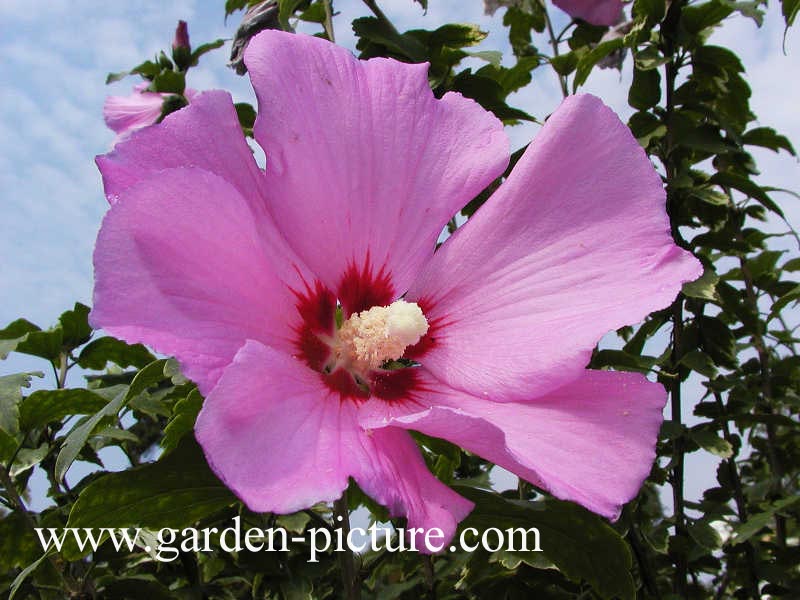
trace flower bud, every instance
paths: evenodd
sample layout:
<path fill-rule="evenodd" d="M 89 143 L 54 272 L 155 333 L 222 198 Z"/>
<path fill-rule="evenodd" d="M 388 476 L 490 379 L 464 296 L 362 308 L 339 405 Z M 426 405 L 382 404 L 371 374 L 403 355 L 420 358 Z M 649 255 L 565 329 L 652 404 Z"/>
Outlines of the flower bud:
<path fill-rule="evenodd" d="M 180 48 L 185 48 L 189 51 L 191 49 L 188 31 L 188 27 L 186 22 L 182 20 L 179 20 L 172 45 L 173 50 Z"/>
<path fill-rule="evenodd" d="M 186 21 L 180 20 L 177 26 L 172 44 L 172 59 L 180 71 L 187 71 L 192 64 L 192 55 L 188 31 L 188 27 Z"/>

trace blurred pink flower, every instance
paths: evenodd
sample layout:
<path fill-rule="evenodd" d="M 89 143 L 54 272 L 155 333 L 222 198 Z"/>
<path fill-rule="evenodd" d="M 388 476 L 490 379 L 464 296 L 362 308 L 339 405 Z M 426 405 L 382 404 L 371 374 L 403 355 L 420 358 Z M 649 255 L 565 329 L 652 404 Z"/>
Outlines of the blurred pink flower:
<path fill-rule="evenodd" d="M 176 358 L 206 397 L 195 431 L 213 471 L 253 510 L 286 513 L 340 497 L 351 476 L 365 492 L 414 527 L 440 527 L 449 539 L 472 505 L 430 474 L 408 428 L 449 440 L 492 461 L 561 498 L 572 500 L 613 519 L 649 474 L 666 394 L 640 374 L 585 370 L 594 345 L 606 332 L 634 322 L 671 302 L 683 282 L 700 275 L 699 262 L 672 242 L 661 179 L 625 125 L 597 97 L 572 96 L 552 115 L 505 182 L 486 204 L 434 254 L 437 237 L 451 216 L 506 170 L 510 148 L 501 123 L 476 103 L 452 92 L 436 100 L 428 85 L 427 66 L 385 59 L 357 60 L 347 50 L 314 37 L 267 30 L 252 38 L 244 58 L 260 103 L 254 136 L 267 154 L 267 171 L 259 169 L 243 136 L 229 94 L 217 90 L 197 95 L 190 105 L 97 158 L 110 204 L 96 243 L 93 324 L 130 342 L 142 342 Z M 383 361 L 403 357 L 420 365 L 388 370 Z M 345 321 L 337 328 L 337 305 Z"/>
<path fill-rule="evenodd" d="M 164 100 L 173 94 L 146 91 L 151 82 L 145 81 L 134 86 L 132 95 L 126 96 L 108 96 L 104 104 L 103 112 L 104 120 L 108 128 L 117 134 L 115 143 L 127 137 L 131 132 L 156 123 L 161 116 Z M 183 94 L 189 102 L 197 92 L 191 89 L 187 88 Z"/>
<path fill-rule="evenodd" d="M 623 3 L 621 0 L 553 0 L 554 5 L 562 9 L 572 17 L 581 19 L 592 24 L 602 26 L 612 26 L 616 24 L 620 21 L 622 15 Z"/>

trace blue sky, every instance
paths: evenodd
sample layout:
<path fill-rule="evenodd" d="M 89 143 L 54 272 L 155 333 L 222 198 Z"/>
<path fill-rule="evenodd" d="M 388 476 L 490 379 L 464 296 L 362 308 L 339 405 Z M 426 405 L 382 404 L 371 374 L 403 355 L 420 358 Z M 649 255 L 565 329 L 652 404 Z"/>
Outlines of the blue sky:
<path fill-rule="evenodd" d="M 95 235 L 107 206 L 93 158 L 109 149 L 114 135 L 103 126 L 102 105 L 107 94 L 126 94 L 137 80 L 131 78 L 107 87 L 104 83 L 107 72 L 127 69 L 169 46 L 177 19 L 187 19 L 194 44 L 233 36 L 240 15 L 233 15 L 225 26 L 222 0 L 140 0 L 105 2 L 98 0 L 1 0 L 0 21 L 4 24 L 0 47 L 0 147 L 0 224 L 0 326 L 21 316 L 47 327 L 77 300 L 91 304 L 92 275 L 91 258 Z M 800 96 L 800 39 L 796 30 L 788 33 L 785 56 L 781 47 L 783 24 L 778 1 L 774 0 L 763 29 L 758 30 L 751 21 L 738 16 L 714 36 L 716 43 L 732 47 L 743 59 L 753 88 L 752 105 L 762 125 L 773 126 L 800 146 L 800 121 L 795 104 Z M 381 4 L 400 29 L 415 27 L 433 28 L 450 21 L 475 22 L 491 34 L 478 49 L 508 49 L 501 25 L 502 10 L 493 17 L 484 16 L 482 0 L 430 0 L 427 15 L 411 0 L 384 0 Z M 226 69 L 227 48 L 209 54 L 189 76 L 189 85 L 196 89 L 227 88 L 238 101 L 255 102 L 247 80 Z M 539 117 L 555 109 L 561 97 L 552 74 L 542 68 L 531 86 L 514 97 L 514 104 Z M 764 184 L 799 190 L 800 170 L 797 159 L 765 151 L 756 153 Z M 593 73 L 584 91 L 595 92 L 624 117 L 631 113 L 626 103 L 628 78 L 615 71 Z M 343 13 L 335 19 L 337 41 L 352 48 L 354 43 L 349 20 L 366 12 L 358 0 L 339 0 L 334 6 Z M 19 356 L 0 364 L 0 374 L 39 367 L 39 363 Z M 520 146 L 536 134 L 534 125 L 509 130 L 514 146 Z M 787 196 L 781 198 L 792 223 L 800 226 L 800 201 Z M 77 373 L 71 383 L 81 385 Z"/>

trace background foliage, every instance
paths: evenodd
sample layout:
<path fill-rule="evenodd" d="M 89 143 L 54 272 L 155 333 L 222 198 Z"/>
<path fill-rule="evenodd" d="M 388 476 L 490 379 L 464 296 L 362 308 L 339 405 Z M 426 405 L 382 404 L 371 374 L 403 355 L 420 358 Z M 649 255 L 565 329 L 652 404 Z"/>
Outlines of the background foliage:
<path fill-rule="evenodd" d="M 594 353 L 591 367 L 638 371 L 656 376 L 670 391 L 669 417 L 660 433 L 657 462 L 643 490 L 613 526 L 576 505 L 551 500 L 524 482 L 501 494 L 489 488 L 489 464 L 437 439 L 417 438 L 434 473 L 478 505 L 463 526 L 488 527 L 537 526 L 542 531 L 542 553 L 474 552 L 427 557 L 408 553 L 357 556 L 361 595 L 366 598 L 800 598 L 798 393 L 797 316 L 799 258 L 786 252 L 780 238 L 800 239 L 787 223 L 784 233 L 766 233 L 765 219 L 783 220 L 782 201 L 794 201 L 792 192 L 758 185 L 752 147 L 795 154 L 789 139 L 769 127 L 755 126 L 746 74 L 738 56 L 728 48 L 708 44 L 710 31 L 738 13 L 760 24 L 766 1 L 698 0 L 636 0 L 625 10 L 631 19 L 610 30 L 575 22 L 555 32 L 546 5 L 537 0 L 507 1 L 503 20 L 514 56 L 473 50 L 487 35 L 474 25 L 453 23 L 431 30 L 398 31 L 374 0 L 364 0 L 365 15 L 352 23 L 361 57 L 389 56 L 408 62 L 430 61 L 430 85 L 438 96 L 452 89 L 476 100 L 508 124 L 546 118 L 508 104 L 509 94 L 534 83 L 537 71 L 558 78 L 564 94 L 580 90 L 593 68 L 634 69 L 627 101 L 636 110 L 628 124 L 665 179 L 674 240 L 700 257 L 706 267 L 703 279 L 688 285 L 670 307 L 649 316 L 640 326 L 620 329 L 617 340 Z M 87 307 L 78 303 L 47 330 L 20 318 L 0 330 L 0 358 L 14 351 L 41 358 L 43 371 L 0 376 L 0 587 L 18 598 L 338 598 L 344 593 L 339 558 L 332 553 L 308 564 L 308 548 L 295 544 L 289 553 L 229 553 L 215 539 L 211 552 L 183 553 L 172 563 L 155 562 L 145 550 L 119 553 L 108 542 L 93 556 L 71 547 L 43 556 L 32 527 L 226 527 L 235 515 L 252 527 L 283 526 L 298 533 L 311 526 L 330 526 L 330 507 L 321 506 L 289 516 L 251 513 L 232 497 L 209 470 L 190 432 L 203 398 L 172 361 L 90 330 Z M 333 37 L 331 5 L 325 0 L 226 1 L 219 17 L 245 18 L 232 45 L 232 65 L 244 71 L 237 54 L 245 38 L 262 27 L 315 27 L 321 36 Z M 153 90 L 173 94 L 164 104 L 165 114 L 184 105 L 185 72 L 223 44 L 220 39 L 187 51 L 165 52 L 129 71 L 150 81 Z M 697 503 L 684 499 L 685 456 L 698 451 L 721 458 L 712 484 Z M 107 445 L 122 448 L 133 467 L 120 473 L 98 471 L 69 488 L 64 475 L 76 459 L 103 466 L 96 452 Z M 39 514 L 29 510 L 29 480 L 35 468 L 47 474 L 51 505 Z M 386 516 L 354 487 L 349 492 L 351 510 L 363 505 L 382 521 Z M 86 372 L 86 386 L 66 389 L 66 373 L 77 366 Z M 244 133 L 252 134 L 253 106 L 237 105 Z M 461 211 L 468 217 L 487 199 L 499 180 Z M 781 2 L 788 28 L 800 9 L 796 0 Z M 27 392 L 33 377 L 54 380 L 53 388 Z M 461 63 L 469 57 L 481 59 L 484 66 L 467 68 Z"/>

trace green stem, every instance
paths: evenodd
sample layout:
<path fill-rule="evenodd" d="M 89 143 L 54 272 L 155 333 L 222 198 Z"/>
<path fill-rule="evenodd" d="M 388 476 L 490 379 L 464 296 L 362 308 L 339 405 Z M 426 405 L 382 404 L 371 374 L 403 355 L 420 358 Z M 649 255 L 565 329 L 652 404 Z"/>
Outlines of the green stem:
<path fill-rule="evenodd" d="M 384 23 L 389 26 L 394 33 L 398 33 L 396 29 L 377 4 L 376 0 L 363 0 L 365 5 L 369 8 L 378 19 Z"/>
<path fill-rule="evenodd" d="M 425 584 L 428 592 L 426 596 L 426 600 L 437 600 L 437 597 L 435 581 L 435 574 L 433 566 L 433 558 L 429 555 L 421 555 Z"/>
<path fill-rule="evenodd" d="M 360 577 L 355 565 L 354 555 L 348 548 L 344 548 L 342 552 L 339 552 L 339 559 L 345 600 L 360 600 L 361 596 L 360 583 Z M 349 513 L 346 490 L 340 499 L 334 502 L 333 508 L 334 524 L 336 528 L 341 530 L 342 539 L 346 541 L 350 532 Z"/>
<path fill-rule="evenodd" d="M 546 8 L 542 4 L 544 12 L 546 24 L 551 46 L 553 51 L 553 57 L 555 58 L 559 56 L 559 50 L 558 46 L 559 42 L 559 37 L 556 36 L 553 29 L 551 20 Z M 569 94 L 566 78 L 553 69 L 558 79 L 561 89 L 562 95 L 565 99 Z"/>
<path fill-rule="evenodd" d="M 671 3 L 660 29 L 662 40 L 662 52 L 669 61 L 666 65 L 665 114 L 663 118 L 667 128 L 665 139 L 666 146 L 662 158 L 665 168 L 667 191 L 667 211 L 670 216 L 673 237 L 678 245 L 684 245 L 679 230 L 677 221 L 674 216 L 676 202 L 672 186 L 678 170 L 673 154 L 674 144 L 674 132 L 672 126 L 672 114 L 675 108 L 674 97 L 678 73 L 680 66 L 677 55 L 676 39 L 681 13 L 685 0 L 676 0 Z M 683 333 L 683 310 L 684 296 L 680 293 L 671 306 L 671 319 L 673 324 L 670 365 L 675 378 L 670 381 L 669 389 L 672 421 L 677 424 L 682 423 L 682 408 L 680 366 L 682 337 Z M 685 463 L 684 461 L 685 449 L 683 436 L 677 436 L 673 443 L 673 468 L 670 480 L 673 493 L 673 515 L 676 538 L 687 538 L 684 492 Z M 688 598 L 688 561 L 684 551 L 679 550 L 674 558 L 675 568 L 673 583 L 673 593 L 682 598 Z"/>
<path fill-rule="evenodd" d="M 770 363 L 770 353 L 758 325 L 752 332 L 751 338 L 758 356 L 761 383 L 762 409 L 766 414 L 773 414 Z M 774 497 L 781 497 L 783 493 L 783 484 L 784 470 L 777 451 L 776 429 L 774 424 L 767 422 L 766 427 L 767 456 L 773 479 L 771 492 Z M 740 266 L 745 286 L 745 295 L 750 308 L 758 316 L 759 307 L 752 276 L 743 257 L 740 257 Z M 785 547 L 787 538 L 786 519 L 781 515 L 775 514 L 776 538 L 780 546 Z"/>
<path fill-rule="evenodd" d="M 740 523 L 748 521 L 748 510 L 736 461 L 736 453 L 725 461 L 728 471 L 728 475 L 733 486 L 734 498 Z M 753 546 L 750 540 L 746 540 L 744 549 L 748 570 L 747 587 L 752 600 L 759 600 L 759 580 L 756 567 L 756 559 Z M 726 407 L 719 392 L 713 392 L 722 420 L 722 430 L 724 439 L 735 448 L 733 438 L 728 421 Z M 724 593 L 725 585 L 720 585 L 721 593 Z"/>

